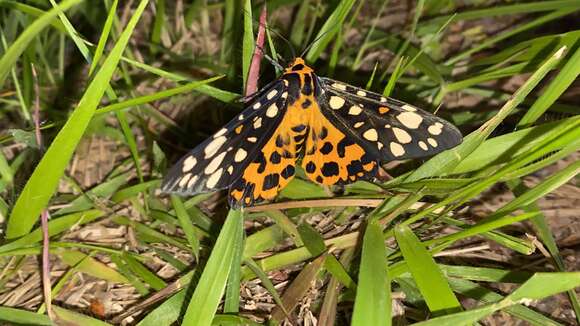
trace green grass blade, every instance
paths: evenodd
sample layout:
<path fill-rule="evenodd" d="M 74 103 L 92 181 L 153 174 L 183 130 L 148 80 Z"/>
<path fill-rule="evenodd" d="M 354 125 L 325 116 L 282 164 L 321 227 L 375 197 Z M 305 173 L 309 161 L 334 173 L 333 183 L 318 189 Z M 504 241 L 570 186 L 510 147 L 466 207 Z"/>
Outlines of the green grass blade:
<path fill-rule="evenodd" d="M 578 77 L 580 73 L 580 47 L 578 47 L 557 75 L 551 82 L 543 93 L 521 119 L 518 124 L 518 127 L 527 126 L 536 121 L 562 94 Z"/>
<path fill-rule="evenodd" d="M 312 64 L 315 62 L 333 39 L 340 29 L 345 19 L 355 2 L 354 0 L 341 0 L 336 7 L 317 34 L 311 47 L 306 56 L 306 61 Z"/>
<path fill-rule="evenodd" d="M 58 14 L 82 2 L 84 0 L 65 0 L 56 8 L 54 8 L 44 14 L 37 19 L 21 33 L 17 39 L 6 51 L 0 60 L 0 87 L 3 86 L 5 80 L 12 67 L 21 55 L 26 49 L 31 41 L 46 27 L 49 25 Z"/>
<path fill-rule="evenodd" d="M 370 221 L 366 229 L 363 241 L 362 255 L 359 273 L 358 284 L 352 320 L 352 325 L 391 325 L 391 319 L 390 279 L 387 270 L 386 248 L 381 226 L 375 221 Z"/>
<path fill-rule="evenodd" d="M 180 225 L 186 237 L 191 248 L 192 253 L 196 259 L 199 259 L 199 239 L 196 237 L 194 228 L 193 227 L 191 219 L 188 214 L 183 203 L 179 197 L 175 195 L 171 195 L 171 201 L 173 206 Z"/>
<path fill-rule="evenodd" d="M 64 171 L 75 149 L 90 121 L 105 91 L 133 31 L 148 1 L 142 0 L 112 51 L 95 77 L 86 90 L 78 105 L 56 137 L 26 184 L 14 207 L 9 219 L 6 235 L 8 239 L 13 238 L 27 234 L 37 220 L 40 213 L 46 206 L 51 198 Z M 0 62 L 0 69 L 4 66 Z"/>
<path fill-rule="evenodd" d="M 15 308 L 5 307 L 0 307 L 0 321 L 6 322 L 8 326 L 13 324 L 24 325 L 45 325 L 50 326 L 54 325 L 48 316 L 39 314 L 38 313 Z"/>
<path fill-rule="evenodd" d="M 408 176 L 404 178 L 406 182 L 414 181 L 425 178 L 439 175 L 445 171 L 450 171 L 463 159 L 473 152 L 510 113 L 516 108 L 544 77 L 561 59 L 565 51 L 564 47 L 558 50 L 543 63 L 540 67 L 520 88 L 504 105 L 497 114 L 478 129 L 465 138 L 462 144 L 450 150 L 440 153 L 428 161 Z"/>
<path fill-rule="evenodd" d="M 0 7 L 11 9 L 15 9 L 34 17 L 39 17 L 45 14 L 47 12 L 32 6 L 14 1 L 3 0 L 5 1 L 0 1 Z M 61 32 L 66 32 L 65 28 L 60 21 L 51 21 L 50 24 L 55 28 Z"/>
<path fill-rule="evenodd" d="M 402 225 L 395 227 L 395 236 L 401 252 L 422 295 L 430 311 L 436 314 L 444 314 L 461 311 L 461 306 L 440 269 L 431 255 L 409 227 Z"/>
<path fill-rule="evenodd" d="M 89 77 L 94 72 L 101 57 L 105 48 L 108 38 L 109 37 L 115 16 L 118 3 L 118 0 L 114 0 L 109 10 L 109 12 L 101 33 L 97 46 L 94 53 L 93 60 L 90 67 L 89 72 Z"/>
<path fill-rule="evenodd" d="M 54 312 L 58 319 L 59 324 L 73 324 L 87 326 L 107 326 L 111 324 L 99 320 L 90 316 L 56 306 L 53 305 L 52 308 Z"/>
<path fill-rule="evenodd" d="M 200 81 L 195 81 L 184 85 L 154 93 L 138 97 L 121 102 L 105 106 L 101 108 L 96 111 L 95 115 L 101 114 L 123 110 L 129 108 L 134 107 L 138 108 L 140 105 L 149 103 L 158 100 L 170 97 L 179 94 L 195 90 L 207 84 L 222 78 L 225 76 L 221 75 Z"/>
<path fill-rule="evenodd" d="M 228 215 L 216 242 L 193 295 L 188 305 L 188 307 L 182 322 L 185 325 L 211 325 L 213 319 L 225 289 L 226 284 L 235 251 L 236 244 L 242 240 L 240 236 L 242 234 L 243 218 L 243 213 L 238 210 L 230 210 Z"/>

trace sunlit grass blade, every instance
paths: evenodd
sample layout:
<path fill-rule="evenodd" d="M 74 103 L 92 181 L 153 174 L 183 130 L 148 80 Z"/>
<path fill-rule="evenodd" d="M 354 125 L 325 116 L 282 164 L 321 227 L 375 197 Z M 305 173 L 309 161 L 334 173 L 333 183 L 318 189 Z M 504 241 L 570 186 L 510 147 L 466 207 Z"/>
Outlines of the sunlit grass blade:
<path fill-rule="evenodd" d="M 65 0 L 56 8 L 54 8 L 44 14 L 37 19 L 21 33 L 18 38 L 6 51 L 0 60 L 0 87 L 3 86 L 5 80 L 12 67 L 21 55 L 26 49 L 31 41 L 46 27 L 50 24 L 57 15 L 62 12 L 67 10 L 83 1 L 84 0 Z"/>
<path fill-rule="evenodd" d="M 243 222 L 243 213 L 238 210 L 230 210 L 209 258 L 189 303 L 182 322 L 188 325 L 211 325 L 212 321 L 224 292 L 235 250 L 236 243 L 242 241 L 241 237 Z"/>
<path fill-rule="evenodd" d="M 359 271 L 359 275 L 353 314 L 352 321 L 352 325 L 391 325 L 391 310 L 390 279 L 387 273 L 387 260 L 384 239 L 380 225 L 375 221 L 370 221 L 366 228 L 363 241 L 362 256 Z"/>
<path fill-rule="evenodd" d="M 310 63 L 314 63 L 339 31 L 345 19 L 355 2 L 354 0 L 341 0 L 326 21 L 317 34 L 312 44 L 310 49 L 306 55 L 306 61 Z"/>
<path fill-rule="evenodd" d="M 424 178 L 438 175 L 445 171 L 450 171 L 463 159 L 473 152 L 510 113 L 516 108 L 544 77 L 561 59 L 565 51 L 565 48 L 561 48 L 544 62 L 540 67 L 519 89 L 508 102 L 506 102 L 498 114 L 488 121 L 477 130 L 464 138 L 463 143 L 456 147 L 439 154 L 422 165 L 408 176 L 403 179 L 407 182 L 418 180 Z"/>
<path fill-rule="evenodd" d="M 111 324 L 105 322 L 89 316 L 85 314 L 83 314 L 70 310 L 56 306 L 51 306 L 54 312 L 58 319 L 58 323 L 67 324 L 65 323 L 81 324 L 85 326 L 107 326 Z"/>
<path fill-rule="evenodd" d="M 580 46 L 570 56 L 570 57 L 566 63 L 561 69 L 557 76 L 553 79 L 543 93 L 529 109 L 519 122 L 518 127 L 526 126 L 536 121 L 562 94 L 578 77 L 580 73 Z"/>
<path fill-rule="evenodd" d="M 539 300 L 552 295 L 576 288 L 580 285 L 580 272 L 571 272 L 569 273 L 538 273 L 533 276 L 514 292 L 499 302 L 487 305 L 467 311 L 441 317 L 430 319 L 430 320 L 414 324 L 420 326 L 461 325 L 465 325 L 473 323 L 490 314 L 498 310 L 507 308 L 521 302 L 528 302 L 531 300 Z"/>
<path fill-rule="evenodd" d="M 409 227 L 401 225 L 395 228 L 395 237 L 407 265 L 408 265 L 412 275 L 430 311 L 437 315 L 446 314 L 461 311 L 461 306 L 446 280 L 443 274 L 432 257 L 426 249 L 424 244 L 419 240 Z"/>
<path fill-rule="evenodd" d="M 133 31 L 148 1 L 142 0 L 130 20 L 115 46 L 86 90 L 78 105 L 56 137 L 26 184 L 14 207 L 9 220 L 6 234 L 7 238 L 14 238 L 28 233 L 36 221 L 41 211 L 45 207 L 52 196 L 63 173 L 75 149 L 90 121 L 105 91 Z M 0 62 L 0 70 L 2 66 Z"/>
<path fill-rule="evenodd" d="M 60 248 L 56 250 L 56 254 L 66 265 L 73 266 L 78 270 L 89 275 L 112 282 L 119 283 L 130 283 L 127 279 L 116 270 L 99 261 L 94 258 L 79 251 Z"/>
<path fill-rule="evenodd" d="M 8 307 L 0 307 L 0 321 L 6 322 L 9 325 L 13 323 L 20 325 L 43 325 L 50 326 L 54 325 L 48 316 L 25 310 Z"/>
<path fill-rule="evenodd" d="M 97 65 L 101 58 L 110 34 L 114 19 L 115 18 L 118 0 L 114 0 L 110 7 L 109 12 L 101 33 L 99 40 L 94 52 L 93 59 L 89 71 L 89 76 L 94 72 Z"/>
<path fill-rule="evenodd" d="M 87 210 L 89 211 L 77 212 L 53 219 L 48 224 L 48 235 L 53 236 L 59 234 L 75 226 L 79 226 L 93 221 L 96 219 L 105 215 L 104 211 L 96 210 Z M 39 227 L 21 238 L 0 246 L 0 252 L 8 251 L 37 243 L 42 240 L 42 232 Z"/>

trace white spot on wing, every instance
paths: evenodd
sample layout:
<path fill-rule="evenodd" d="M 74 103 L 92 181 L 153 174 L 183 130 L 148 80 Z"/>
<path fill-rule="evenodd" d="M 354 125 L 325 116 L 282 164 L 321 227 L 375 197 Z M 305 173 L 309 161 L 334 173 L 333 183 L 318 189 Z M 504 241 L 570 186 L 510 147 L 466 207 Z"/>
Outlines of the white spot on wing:
<path fill-rule="evenodd" d="M 429 150 L 428 149 L 428 147 L 426 143 L 422 141 L 419 141 L 418 143 L 419 147 L 425 151 Z"/>
<path fill-rule="evenodd" d="M 261 107 L 261 103 L 259 102 L 257 102 L 252 106 L 254 110 L 256 110 L 260 108 Z"/>
<path fill-rule="evenodd" d="M 227 129 L 225 128 L 220 129 L 216 134 L 214 134 L 213 138 L 217 138 L 223 135 L 227 132 Z"/>
<path fill-rule="evenodd" d="M 385 97 L 381 97 L 380 100 L 380 102 L 387 102 L 387 99 Z"/>
<path fill-rule="evenodd" d="M 254 143 L 258 140 L 257 139 L 256 137 L 249 137 L 248 136 L 247 141 Z"/>
<path fill-rule="evenodd" d="M 331 86 L 334 88 L 339 89 L 345 91 L 347 90 L 346 85 L 345 85 L 338 83 L 333 83 Z"/>
<path fill-rule="evenodd" d="M 360 121 L 362 122 L 357 122 L 354 124 L 354 128 L 358 128 L 362 126 L 363 124 L 364 126 L 364 122 Z"/>
<path fill-rule="evenodd" d="M 206 185 L 207 188 L 214 188 L 217 183 L 219 180 L 222 174 L 222 168 L 220 168 L 211 175 L 208 179 Z"/>
<path fill-rule="evenodd" d="M 354 106 L 351 106 L 348 113 L 351 115 L 358 115 L 362 112 L 362 108 L 356 105 L 352 105 Z"/>
<path fill-rule="evenodd" d="M 262 124 L 262 119 L 263 118 L 259 117 L 258 118 L 254 120 L 253 128 L 254 127 L 256 129 L 260 128 Z"/>
<path fill-rule="evenodd" d="M 368 140 L 371 141 L 377 141 L 378 139 L 378 135 L 376 130 L 374 129 L 369 129 L 363 133 L 363 137 Z"/>
<path fill-rule="evenodd" d="M 331 108 L 336 110 L 341 109 L 345 102 L 345 99 L 341 97 L 337 96 L 331 96 L 329 102 Z"/>
<path fill-rule="evenodd" d="M 198 177 L 197 175 L 194 175 L 189 181 L 187 185 L 187 188 L 192 188 L 192 187 L 196 181 L 197 181 Z"/>
<path fill-rule="evenodd" d="M 276 116 L 278 112 L 278 106 L 277 108 L 276 104 L 272 104 L 267 110 L 265 115 L 271 118 L 272 118 Z"/>
<path fill-rule="evenodd" d="M 182 168 L 182 172 L 188 172 L 196 165 L 197 161 L 197 159 L 193 156 L 189 156 L 184 160 Z"/>
<path fill-rule="evenodd" d="M 266 96 L 268 100 L 272 99 L 278 92 L 276 89 L 271 90 Z"/>
<path fill-rule="evenodd" d="M 183 188 L 187 183 L 190 177 L 191 177 L 191 173 L 188 173 L 184 175 L 180 180 L 178 186 L 179 184 L 179 187 Z"/>
<path fill-rule="evenodd" d="M 433 135 L 439 135 L 442 131 L 443 124 L 439 123 L 441 122 L 436 122 L 436 123 L 428 127 L 428 132 Z"/>
<path fill-rule="evenodd" d="M 234 162 L 239 162 L 243 161 L 246 157 L 247 156 L 247 152 L 242 148 L 239 148 L 235 154 L 234 160 L 236 161 Z"/>
<path fill-rule="evenodd" d="M 417 129 L 423 120 L 423 118 L 418 114 L 414 112 L 404 112 L 397 115 L 397 119 L 406 127 L 412 129 Z"/>
<path fill-rule="evenodd" d="M 406 104 L 402 106 L 403 111 L 404 110 L 414 112 L 412 111 L 416 111 L 418 110 L 414 107 L 410 105 Z"/>
<path fill-rule="evenodd" d="M 409 134 L 409 133 L 402 129 L 396 127 L 392 129 L 395 136 L 400 143 L 406 144 L 411 142 L 412 138 Z"/>
<path fill-rule="evenodd" d="M 403 146 L 395 142 L 391 142 L 390 145 L 390 150 L 392 154 L 396 157 L 399 157 L 404 155 L 405 153 Z"/>
<path fill-rule="evenodd" d="M 234 170 L 233 166 L 230 165 L 227 170 L 227 172 L 231 175 L 233 174 L 233 170 Z"/>
<path fill-rule="evenodd" d="M 359 90 L 358 90 L 356 94 L 360 96 L 365 97 L 367 95 L 365 91 Z"/>
<path fill-rule="evenodd" d="M 242 114 L 241 113 L 238 117 L 239 122 L 240 121 L 244 119 L 244 115 Z"/>
<path fill-rule="evenodd" d="M 204 171 L 205 174 L 210 174 L 214 172 L 220 165 L 222 162 L 226 154 L 226 152 L 222 152 L 222 153 L 215 157 L 206 167 Z"/>
<path fill-rule="evenodd" d="M 221 137 L 216 138 L 208 144 L 204 150 L 205 155 L 205 159 L 213 156 L 226 141 L 226 137 L 225 136 L 221 136 Z"/>
<path fill-rule="evenodd" d="M 439 145 L 438 144 L 436 140 L 432 138 L 428 138 L 427 140 L 430 145 L 435 148 Z"/>
<path fill-rule="evenodd" d="M 382 149 L 384 145 L 380 142 L 377 142 L 377 146 L 380 151 Z"/>

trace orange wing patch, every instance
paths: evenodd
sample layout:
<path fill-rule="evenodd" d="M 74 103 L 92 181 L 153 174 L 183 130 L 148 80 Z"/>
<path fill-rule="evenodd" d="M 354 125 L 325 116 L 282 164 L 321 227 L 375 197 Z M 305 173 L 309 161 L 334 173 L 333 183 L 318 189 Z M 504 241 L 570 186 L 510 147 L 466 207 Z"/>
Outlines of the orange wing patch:
<path fill-rule="evenodd" d="M 293 119 L 291 114 L 287 114 L 270 139 L 264 146 L 253 161 L 245 168 L 241 178 L 234 183 L 229 191 L 232 199 L 239 204 L 250 205 L 257 201 L 273 199 L 278 193 L 283 188 L 290 182 L 294 175 L 295 169 L 295 163 L 299 147 L 305 137 L 306 127 L 300 130 L 292 126 Z"/>
<path fill-rule="evenodd" d="M 312 118 L 310 125 L 310 131 L 306 142 L 305 153 L 302 164 L 307 176 L 313 181 L 325 185 L 329 185 L 349 183 L 368 176 L 373 175 L 377 167 L 377 162 L 371 159 L 371 156 L 366 153 L 365 150 L 340 131 L 323 116 L 316 104 L 314 104 Z"/>

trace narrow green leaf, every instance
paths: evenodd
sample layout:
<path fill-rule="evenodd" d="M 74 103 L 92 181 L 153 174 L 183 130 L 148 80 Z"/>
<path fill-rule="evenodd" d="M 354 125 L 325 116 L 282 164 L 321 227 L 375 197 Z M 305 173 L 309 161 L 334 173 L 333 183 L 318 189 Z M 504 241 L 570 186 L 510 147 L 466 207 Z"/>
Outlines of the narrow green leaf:
<path fill-rule="evenodd" d="M 107 326 L 112 324 L 110 324 L 80 313 L 53 305 L 52 308 L 55 314 L 58 319 L 58 324 L 73 324 L 87 326 Z"/>
<path fill-rule="evenodd" d="M 403 256 L 420 291 L 424 298 L 429 310 L 436 314 L 443 314 L 455 312 L 461 310 L 461 306 L 435 261 L 424 246 L 408 226 L 400 225 L 395 228 L 395 237 Z"/>
<path fill-rule="evenodd" d="M 362 256 L 359 271 L 358 284 L 351 325 L 391 325 L 391 320 L 390 278 L 387 272 L 387 256 L 384 237 L 380 225 L 375 221 L 370 221 L 366 228 L 363 241 Z"/>
<path fill-rule="evenodd" d="M 65 0 L 56 8 L 54 8 L 42 15 L 23 31 L 18 38 L 6 51 L 0 60 L 0 87 L 3 86 L 5 80 L 12 67 L 19 57 L 26 49 L 31 41 L 46 27 L 53 21 L 56 16 L 83 1 L 84 0 Z"/>
<path fill-rule="evenodd" d="M 52 326 L 53 324 L 49 317 L 45 315 L 38 314 L 38 313 L 15 308 L 5 307 L 0 307 L 0 321 L 7 322 L 10 326 L 12 323 L 22 325 L 43 325 Z"/>
<path fill-rule="evenodd" d="M 565 291 L 574 289 L 580 286 L 580 272 L 568 272 L 552 273 L 538 272 L 505 299 L 520 302 L 518 301 L 531 300 L 539 300 Z"/>
<path fill-rule="evenodd" d="M 306 61 L 312 64 L 316 61 L 327 46 L 339 31 L 345 19 L 355 2 L 354 0 L 341 0 L 332 13 L 325 22 L 317 34 L 311 47 L 306 56 Z"/>
<path fill-rule="evenodd" d="M 187 212 L 183 203 L 179 197 L 175 195 L 171 195 L 171 201 L 173 206 L 180 225 L 182 229 L 185 234 L 189 244 L 192 252 L 197 261 L 199 258 L 199 239 L 196 237 L 194 227 L 193 229 L 192 221 L 190 217 Z"/>
<path fill-rule="evenodd" d="M 107 42 L 108 38 L 110 34 L 114 19 L 116 15 L 117 10 L 118 0 L 114 0 L 109 10 L 109 12 L 101 33 L 97 46 L 95 49 L 92 62 L 89 71 L 89 77 L 94 72 L 97 65 L 101 58 Z"/>
<path fill-rule="evenodd" d="M 230 210 L 210 256 L 187 308 L 182 324 L 187 325 L 211 325 L 213 319 L 225 289 L 226 284 L 235 251 L 235 246 L 242 231 L 243 221 L 243 213 L 239 210 Z"/>
<path fill-rule="evenodd" d="M 91 222 L 106 214 L 100 210 L 90 210 L 88 211 L 78 212 L 52 219 L 48 223 L 48 233 L 51 237 L 70 229 L 75 226 L 83 225 Z M 42 239 L 42 230 L 38 228 L 28 234 L 16 240 L 0 246 L 0 252 L 4 252 L 31 245 L 40 242 Z"/>
<path fill-rule="evenodd" d="M 15 205 L 8 222 L 6 237 L 10 239 L 27 234 L 37 220 L 40 213 L 47 205 L 54 192 L 61 177 L 96 108 L 100 101 L 117 66 L 119 60 L 140 17 L 149 0 L 142 0 L 112 51 L 95 77 L 86 90 L 78 105 L 56 137 L 29 179 Z M 0 59 L 0 70 L 4 67 Z M 75 4 L 74 0 L 65 3 Z"/>
<path fill-rule="evenodd" d="M 554 79 L 550 83 L 543 93 L 534 103 L 518 123 L 518 127 L 527 126 L 536 121 L 562 94 L 578 77 L 580 73 L 580 47 L 578 47 L 568 60 Z"/>

